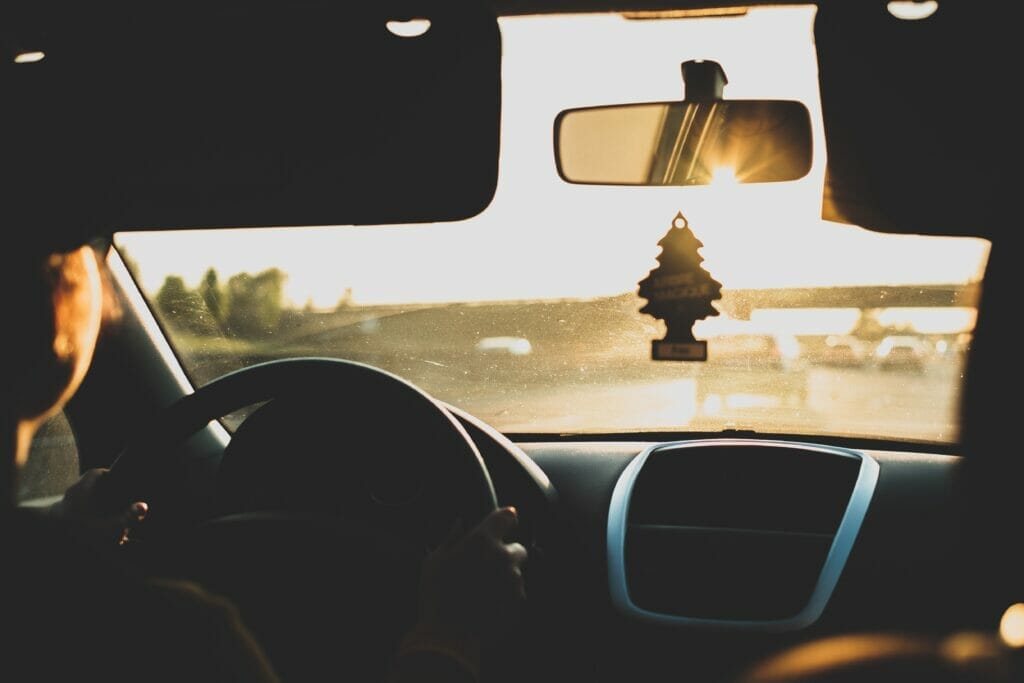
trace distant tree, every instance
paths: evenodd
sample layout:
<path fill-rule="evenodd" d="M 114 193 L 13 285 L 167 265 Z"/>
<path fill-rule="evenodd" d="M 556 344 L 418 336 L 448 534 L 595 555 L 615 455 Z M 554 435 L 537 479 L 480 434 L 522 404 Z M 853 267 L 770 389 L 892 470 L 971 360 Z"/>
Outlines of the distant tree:
<path fill-rule="evenodd" d="M 351 287 L 347 287 L 336 306 L 336 310 L 343 310 L 353 305 L 353 291 Z"/>
<path fill-rule="evenodd" d="M 206 331 L 209 326 L 209 322 L 205 315 L 204 305 L 199 295 L 188 288 L 183 278 L 177 275 L 168 275 L 155 297 L 155 304 L 158 312 L 164 321 L 177 329 L 198 333 Z"/>
<path fill-rule="evenodd" d="M 229 303 L 227 292 L 220 286 L 215 268 L 210 268 L 205 273 L 198 289 L 198 293 L 212 319 L 220 326 L 224 326 L 227 322 Z"/>
<path fill-rule="evenodd" d="M 853 335 L 862 340 L 869 341 L 879 341 L 892 332 L 878 320 L 879 309 L 861 309 L 860 315 L 856 324 L 852 332 Z"/>
<path fill-rule="evenodd" d="M 248 273 L 240 273 L 233 276 L 227 281 L 227 293 L 228 303 L 227 326 L 232 334 L 239 337 L 254 338 L 265 337 L 274 334 L 277 330 L 283 308 L 284 297 L 283 290 L 287 277 L 284 272 L 275 267 L 261 272 L 254 276 Z"/>

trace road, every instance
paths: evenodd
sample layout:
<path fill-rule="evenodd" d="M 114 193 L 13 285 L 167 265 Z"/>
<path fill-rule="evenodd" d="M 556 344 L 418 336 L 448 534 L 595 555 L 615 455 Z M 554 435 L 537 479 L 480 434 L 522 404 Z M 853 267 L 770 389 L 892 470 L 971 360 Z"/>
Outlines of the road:
<path fill-rule="evenodd" d="M 537 432 L 712 431 L 731 428 L 780 433 L 823 434 L 949 442 L 957 440 L 959 369 L 934 365 L 921 372 L 868 369 L 812 368 L 791 377 L 760 372 L 757 382 L 749 382 L 754 373 L 724 373 L 712 380 L 697 378 L 630 380 L 625 382 L 601 381 L 512 387 L 491 383 L 468 395 L 447 397 L 442 389 L 438 396 L 452 401 L 505 432 Z M 700 381 L 713 385 L 698 391 Z M 726 389 L 716 393 L 715 384 Z"/>

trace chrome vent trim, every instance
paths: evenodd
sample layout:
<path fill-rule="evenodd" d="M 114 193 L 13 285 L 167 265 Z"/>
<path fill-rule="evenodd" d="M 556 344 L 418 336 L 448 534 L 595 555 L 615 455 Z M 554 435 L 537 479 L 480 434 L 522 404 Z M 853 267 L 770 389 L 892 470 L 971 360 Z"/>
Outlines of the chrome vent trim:
<path fill-rule="evenodd" d="M 699 440 L 658 444 L 649 447 L 637 455 L 620 475 L 613 492 L 609 510 L 607 534 L 607 554 L 610 593 L 613 605 L 624 615 L 655 623 L 682 626 L 695 626 L 736 630 L 782 632 L 802 629 L 816 622 L 826 607 L 839 580 L 869 507 L 879 475 L 879 465 L 869 454 L 849 449 L 797 442 L 743 439 Z M 686 617 L 650 611 L 634 604 L 629 595 L 625 564 L 625 545 L 629 510 L 634 484 L 645 463 L 653 452 L 712 446 L 719 447 L 744 445 L 796 449 L 855 458 L 861 462 L 853 490 L 814 588 L 808 602 L 798 614 L 783 619 L 761 620 L 739 620 Z"/>

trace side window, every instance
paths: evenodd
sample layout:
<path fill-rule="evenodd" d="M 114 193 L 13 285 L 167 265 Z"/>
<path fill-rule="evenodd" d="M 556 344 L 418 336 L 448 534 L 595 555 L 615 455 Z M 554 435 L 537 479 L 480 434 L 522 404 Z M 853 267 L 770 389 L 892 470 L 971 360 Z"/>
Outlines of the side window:
<path fill-rule="evenodd" d="M 73 433 L 64 413 L 60 412 L 45 422 L 35 435 L 27 462 L 19 476 L 17 498 L 19 503 L 41 498 L 60 495 L 79 478 L 79 460 Z"/>

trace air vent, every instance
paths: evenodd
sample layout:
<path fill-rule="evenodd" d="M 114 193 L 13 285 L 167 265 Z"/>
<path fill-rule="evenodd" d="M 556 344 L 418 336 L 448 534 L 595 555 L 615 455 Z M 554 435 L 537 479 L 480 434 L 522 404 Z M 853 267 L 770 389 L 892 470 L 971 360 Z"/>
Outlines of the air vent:
<path fill-rule="evenodd" d="M 609 514 L 608 547 L 612 597 L 619 609 L 633 616 L 664 622 L 789 631 L 814 622 L 826 605 L 859 530 L 877 479 L 878 466 L 870 457 L 856 451 L 787 442 L 740 440 L 669 443 L 643 451 L 625 470 L 615 489 Z"/>

